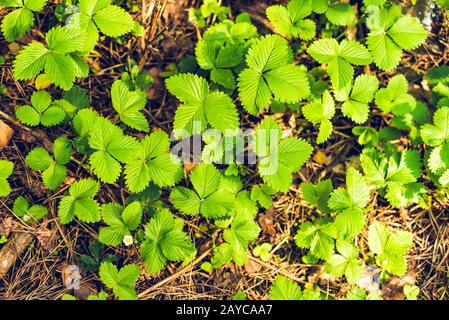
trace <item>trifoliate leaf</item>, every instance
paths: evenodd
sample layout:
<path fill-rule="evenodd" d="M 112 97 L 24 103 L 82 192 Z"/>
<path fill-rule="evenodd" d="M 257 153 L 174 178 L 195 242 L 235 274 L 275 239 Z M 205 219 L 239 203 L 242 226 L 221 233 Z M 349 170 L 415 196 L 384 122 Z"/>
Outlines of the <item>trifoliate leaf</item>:
<path fill-rule="evenodd" d="M 327 71 L 332 81 L 333 86 L 337 90 L 341 90 L 351 84 L 354 72 L 352 65 L 366 65 L 372 63 L 372 58 L 365 46 L 353 40 L 344 40 L 339 44 L 336 39 L 331 38 L 329 39 L 321 39 L 314 42 L 312 44 L 307 51 L 312 57 L 320 63 L 327 64 Z"/>
<path fill-rule="evenodd" d="M 309 143 L 301 139 L 291 137 L 281 141 L 281 132 L 278 122 L 269 117 L 261 122 L 256 130 L 255 140 L 253 145 L 256 155 L 260 158 L 258 166 L 258 170 L 265 183 L 276 191 L 286 192 L 290 187 L 292 180 L 291 173 L 299 170 L 310 156 L 312 152 L 312 148 Z"/>
<path fill-rule="evenodd" d="M 352 284 L 356 283 L 361 277 L 362 266 L 358 258 L 359 254 L 357 247 L 353 244 L 349 242 L 339 240 L 337 243 L 337 248 L 338 254 L 334 254 L 330 256 L 325 265 L 325 272 L 326 272 L 336 277 L 340 277 L 344 275 L 349 283 Z"/>
<path fill-rule="evenodd" d="M 175 115 L 174 126 L 174 130 L 186 130 L 188 134 L 201 133 L 206 127 L 207 123 L 225 134 L 227 130 L 232 130 L 237 128 L 239 123 L 237 110 L 231 98 L 226 94 L 216 91 L 211 92 L 207 82 L 204 78 L 191 74 L 180 74 L 169 78 L 166 82 L 168 90 L 180 100 L 183 104 L 179 106 Z"/>
<path fill-rule="evenodd" d="M 15 201 L 13 207 L 13 211 L 15 215 L 22 219 L 26 222 L 30 224 L 35 221 L 39 221 L 46 216 L 48 212 L 47 208 L 41 205 L 33 205 L 31 206 L 26 198 L 20 195 Z"/>
<path fill-rule="evenodd" d="M 416 101 L 414 97 L 408 93 L 408 83 L 404 75 L 397 75 L 391 78 L 386 88 L 382 88 L 376 93 L 375 100 L 377 105 L 382 111 L 387 112 L 391 112 L 397 115 L 401 115 L 405 114 L 410 113 L 415 109 L 416 105 Z"/>
<path fill-rule="evenodd" d="M 31 100 L 32 106 L 21 106 L 16 109 L 16 115 L 19 120 L 23 123 L 32 126 L 36 126 L 40 124 L 47 126 L 52 126 L 60 123 L 64 120 L 66 115 L 63 109 L 59 108 L 52 104 L 51 95 L 45 91 L 38 91 L 33 93 Z"/>
<path fill-rule="evenodd" d="M 130 191 L 136 193 L 142 191 L 152 182 L 159 186 L 173 186 L 177 181 L 177 172 L 180 167 L 180 160 L 170 153 L 170 144 L 168 135 L 162 131 L 156 131 L 151 134 L 138 143 L 138 147 L 133 156 L 126 162 L 125 173 L 126 184 Z"/>
<path fill-rule="evenodd" d="M 202 163 L 195 168 L 190 174 L 190 179 L 192 183 L 194 190 L 183 187 L 177 187 L 173 189 L 170 195 L 170 199 L 175 207 L 183 213 L 192 215 L 200 213 L 207 218 L 221 218 L 226 216 L 234 206 L 235 196 L 227 190 L 220 187 L 220 181 L 222 177 L 221 173 L 216 169 L 214 165 Z"/>
<path fill-rule="evenodd" d="M 320 182 L 315 185 L 311 183 L 307 182 L 303 182 L 300 187 L 304 198 L 307 202 L 313 205 L 319 210 L 324 213 L 331 212 L 327 204 L 332 190 L 332 182 L 329 178 Z"/>
<path fill-rule="evenodd" d="M 317 139 L 317 143 L 322 143 L 328 140 L 332 132 L 333 126 L 330 120 L 335 114 L 335 105 L 334 100 L 331 94 L 326 90 L 323 95 L 321 100 L 317 100 L 311 103 L 304 106 L 302 110 L 305 118 L 311 122 L 315 125 L 319 124 L 320 125 Z"/>
<path fill-rule="evenodd" d="M 81 179 L 70 186 L 68 195 L 63 196 L 58 206 L 58 214 L 62 223 L 67 224 L 72 221 L 75 217 L 84 222 L 92 223 L 100 221 L 101 217 L 98 203 L 93 198 L 97 193 L 99 189 L 99 183 L 90 179 Z"/>
<path fill-rule="evenodd" d="M 379 13 L 372 17 L 374 22 L 368 25 L 371 30 L 367 38 L 367 45 L 373 56 L 375 64 L 381 69 L 387 71 L 394 69 L 399 64 L 402 54 L 402 50 L 412 50 L 423 44 L 427 37 L 427 32 L 416 17 L 406 16 L 402 16 L 399 7 L 394 4 L 390 6 L 385 6 L 381 8 Z"/>
<path fill-rule="evenodd" d="M 289 39 L 294 38 L 299 38 L 305 40 L 313 38 L 317 27 L 313 21 L 305 18 L 312 13 L 312 0 L 291 0 L 286 7 L 278 5 L 270 6 L 266 10 L 266 15 L 275 28 L 276 32 Z"/>
<path fill-rule="evenodd" d="M 137 300 L 137 294 L 134 288 L 134 286 L 138 279 L 141 271 L 138 265 L 134 264 L 130 264 L 123 267 L 119 271 L 116 266 L 110 262 L 106 261 L 100 265 L 99 272 L 100 278 L 105 285 L 109 288 L 113 290 L 114 294 L 118 299 L 123 300 Z"/>
<path fill-rule="evenodd" d="M 104 118 L 98 117 L 90 131 L 89 142 L 89 146 L 96 151 L 90 156 L 89 161 L 94 172 L 104 183 L 113 183 L 117 180 L 121 173 L 122 169 L 121 163 L 128 163 L 136 153 L 140 144 L 132 137 L 124 135 L 122 130 L 118 127 L 114 125 Z"/>
<path fill-rule="evenodd" d="M 262 38 L 251 46 L 246 57 L 246 62 L 249 67 L 240 73 L 238 81 L 239 95 L 243 107 L 251 114 L 256 114 L 268 107 L 271 103 L 273 97 L 278 101 L 291 103 L 298 102 L 310 94 L 310 88 L 307 77 L 304 72 L 300 67 L 292 65 L 291 51 L 286 40 L 276 35 L 269 35 Z"/>
<path fill-rule="evenodd" d="M 334 225 L 326 219 L 322 218 L 313 223 L 311 222 L 305 222 L 301 224 L 299 229 L 295 237 L 295 241 L 297 245 L 301 248 L 310 249 L 311 254 L 316 257 L 322 259 L 327 260 L 334 252 L 334 240 L 336 237 L 336 231 Z"/>
<path fill-rule="evenodd" d="M 224 238 L 226 242 L 230 245 L 232 253 L 232 257 L 237 265 L 244 265 L 247 260 L 248 243 L 257 239 L 261 230 L 259 226 L 256 222 L 247 219 L 246 217 L 238 215 L 232 220 L 231 228 L 224 231 Z"/>
<path fill-rule="evenodd" d="M 124 208 L 119 205 L 114 203 L 104 204 L 101 208 L 102 219 L 108 226 L 100 229 L 99 236 L 100 241 L 105 244 L 115 246 L 121 244 L 125 236 L 128 235 L 140 225 L 142 218 L 142 207 L 140 203 L 136 201 L 131 203 Z"/>
<path fill-rule="evenodd" d="M 113 84 L 111 90 L 111 95 L 112 103 L 114 108 L 120 116 L 120 119 L 126 124 L 135 129 L 147 132 L 149 131 L 149 127 L 148 122 L 144 115 L 140 111 L 145 108 L 146 101 L 146 96 L 145 92 L 138 90 L 130 91 L 127 85 L 122 80 L 116 80 Z"/>
<path fill-rule="evenodd" d="M 343 114 L 351 119 L 358 124 L 366 122 L 369 114 L 369 104 L 373 99 L 376 92 L 378 90 L 379 82 L 375 76 L 362 74 L 355 79 L 351 90 L 351 87 L 345 87 L 342 91 L 335 94 L 336 100 L 344 102 L 341 108 Z"/>
<path fill-rule="evenodd" d="M 413 234 L 403 231 L 390 232 L 385 225 L 384 225 L 376 221 L 370 225 L 368 236 L 368 242 L 370 250 L 376 255 L 376 261 L 378 265 L 393 275 L 402 276 L 406 273 L 407 263 L 405 255 L 412 245 L 413 241 Z"/>
<path fill-rule="evenodd" d="M 140 249 L 141 255 L 147 270 L 150 274 L 154 274 L 160 271 L 165 265 L 167 260 L 176 261 L 182 261 L 192 258 L 195 254 L 196 250 L 189 237 L 183 230 L 183 224 L 181 220 L 175 218 L 168 209 L 163 209 L 158 211 L 145 227 L 146 240 L 142 244 Z"/>

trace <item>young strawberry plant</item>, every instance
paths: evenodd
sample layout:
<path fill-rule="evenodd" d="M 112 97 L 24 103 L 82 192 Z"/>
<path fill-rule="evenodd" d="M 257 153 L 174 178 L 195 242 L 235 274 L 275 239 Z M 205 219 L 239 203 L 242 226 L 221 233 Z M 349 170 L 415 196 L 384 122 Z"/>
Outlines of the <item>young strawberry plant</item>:
<path fill-rule="evenodd" d="M 65 166 L 70 162 L 72 151 L 71 142 L 65 137 L 60 137 L 54 141 L 53 148 L 53 158 L 43 147 L 38 147 L 34 149 L 26 156 L 25 161 L 28 166 L 33 170 L 41 171 L 42 179 L 43 182 L 48 189 L 53 190 L 59 187 L 63 182 L 67 175 L 67 170 Z"/>
<path fill-rule="evenodd" d="M 102 220 L 108 225 L 100 229 L 99 235 L 99 239 L 103 244 L 115 246 L 121 244 L 122 242 L 129 246 L 126 242 L 126 238 L 130 236 L 132 240 L 131 232 L 137 229 L 140 225 L 142 221 L 142 208 L 140 202 L 132 202 L 124 208 L 116 203 L 102 204 L 101 211 Z"/>
<path fill-rule="evenodd" d="M 18 107 L 16 110 L 16 117 L 23 123 L 30 126 L 36 126 L 40 124 L 44 126 L 53 126 L 59 124 L 65 120 L 66 114 L 64 110 L 52 102 L 51 96 L 48 92 L 44 91 L 35 91 L 31 97 L 31 106 L 27 105 Z"/>
<path fill-rule="evenodd" d="M 449 190 L 449 61 L 444 40 L 448 33 L 443 0 L 423 9 L 417 1 L 362 0 L 358 1 L 318 0 L 261 1 L 251 6 L 244 1 L 206 0 L 202 1 L 22 0 L 0 0 L 2 15 L 0 42 L 7 48 L 0 57 L 1 72 L 0 171 L 0 257 L 15 244 L 13 263 L 2 263 L 0 299 L 18 296 L 70 300 L 184 299 L 188 298 L 302 300 L 362 300 L 435 298 L 444 300 L 445 268 L 422 268 L 418 266 L 443 266 L 447 251 L 443 243 Z M 42 272 L 37 286 L 33 274 Z"/>
<path fill-rule="evenodd" d="M 194 190 L 181 186 L 175 187 L 170 194 L 170 198 L 174 206 L 183 213 L 190 215 L 194 215 L 199 213 L 206 218 L 224 218 L 229 214 L 234 205 L 235 198 L 234 195 L 221 187 L 220 182 L 222 178 L 222 173 L 211 164 L 201 164 L 191 172 L 189 178 Z"/>
<path fill-rule="evenodd" d="M 68 225 L 75 217 L 82 221 L 91 223 L 100 221 L 101 217 L 99 203 L 93 199 L 98 192 L 99 188 L 99 184 L 95 180 L 89 179 L 81 179 L 70 186 L 68 193 L 61 198 L 58 207 L 58 214 L 61 222 Z"/>
<path fill-rule="evenodd" d="M 291 0 L 285 8 L 285 6 L 277 5 L 271 6 L 266 9 L 266 15 L 275 28 L 278 33 L 288 39 L 295 38 L 299 38 L 303 40 L 309 40 L 315 36 L 316 28 L 315 21 L 308 19 L 304 19 L 312 13 L 312 0 Z"/>
<path fill-rule="evenodd" d="M 392 232 L 388 230 L 386 226 L 376 221 L 370 225 L 368 237 L 368 242 L 370 249 L 376 256 L 376 262 L 382 269 L 391 274 L 401 276 L 405 274 L 407 269 L 407 263 L 405 255 L 412 246 L 412 239 L 413 235 L 411 233 L 404 231 L 400 231 Z"/>
<path fill-rule="evenodd" d="M 412 17 L 407 15 L 402 16 L 400 7 L 394 4 L 388 6 L 384 5 L 382 0 L 382 6 L 375 8 L 378 10 L 373 10 L 373 14 L 367 18 L 367 26 L 370 30 L 366 40 L 368 48 L 373 56 L 375 64 L 381 69 L 387 71 L 396 68 L 400 62 L 403 50 L 412 50 L 423 44 L 427 37 L 427 32 L 416 17 Z"/>
<path fill-rule="evenodd" d="M 291 48 L 286 40 L 276 35 L 267 35 L 252 44 L 246 56 L 246 63 L 248 67 L 239 74 L 238 83 L 239 98 L 246 111 L 251 114 L 257 114 L 269 107 L 273 100 L 286 103 L 293 103 L 298 102 L 307 97 L 310 93 L 310 86 L 304 70 L 299 66 L 293 64 Z"/>
<path fill-rule="evenodd" d="M 174 217 L 168 209 L 164 209 L 157 212 L 151 220 L 145 225 L 145 239 L 140 248 L 140 252 L 146 268 L 150 274 L 154 274 L 160 271 L 165 265 L 167 261 L 182 261 L 194 258 L 196 250 L 188 235 L 183 230 L 184 223 L 179 219 Z"/>
<path fill-rule="evenodd" d="M 292 181 L 291 173 L 298 171 L 308 159 L 312 152 L 312 148 L 310 144 L 304 140 L 293 137 L 282 139 L 282 133 L 279 124 L 271 118 L 265 118 L 259 125 L 256 130 L 253 149 L 254 148 L 256 154 L 260 159 L 258 165 L 258 170 L 265 183 L 275 191 L 287 192 Z"/>
<path fill-rule="evenodd" d="M 111 289 L 116 297 L 121 300 L 137 300 L 137 294 L 134 288 L 134 286 L 138 279 L 141 271 L 138 265 L 134 264 L 129 264 L 123 267 L 119 270 L 115 265 L 110 262 L 103 262 L 100 267 L 99 274 L 101 280 L 107 288 Z"/>
<path fill-rule="evenodd" d="M 46 216 L 48 212 L 47 208 L 41 205 L 31 205 L 25 197 L 21 196 L 14 201 L 13 209 L 13 213 L 18 217 L 24 221 L 30 224 L 34 222 L 42 219 Z"/>
<path fill-rule="evenodd" d="M 15 8 L 15 10 L 7 14 L 3 19 L 1 24 L 1 28 L 4 38 L 10 42 L 15 40 L 19 37 L 27 33 L 31 28 L 34 24 L 35 20 L 34 13 L 40 11 L 44 8 L 48 1 L 49 0 L 3 0 L 0 5 L 8 8 Z"/>

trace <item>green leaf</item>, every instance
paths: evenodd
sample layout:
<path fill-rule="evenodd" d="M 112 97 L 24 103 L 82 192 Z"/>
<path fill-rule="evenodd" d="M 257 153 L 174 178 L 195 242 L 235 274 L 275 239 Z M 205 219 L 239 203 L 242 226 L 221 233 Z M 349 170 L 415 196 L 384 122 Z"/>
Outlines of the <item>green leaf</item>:
<path fill-rule="evenodd" d="M 190 180 L 195 191 L 182 187 L 177 187 L 173 189 L 170 195 L 170 199 L 176 208 L 186 214 L 195 214 L 199 213 L 208 218 L 216 218 L 226 216 L 234 206 L 235 196 L 231 193 L 220 186 L 220 181 L 223 175 L 211 164 L 202 163 L 195 168 L 190 174 Z"/>
<path fill-rule="evenodd" d="M 322 259 L 327 260 L 334 252 L 334 239 L 336 236 L 336 231 L 332 223 L 331 223 L 326 219 L 322 218 L 313 223 L 309 222 L 305 222 L 301 224 L 299 229 L 295 237 L 295 241 L 299 248 L 303 248 L 310 249 L 311 254 L 316 257 Z"/>
<path fill-rule="evenodd" d="M 364 212 L 360 209 L 356 208 L 349 208 L 340 212 L 335 219 L 335 227 L 336 225 L 338 235 L 340 238 L 349 239 L 353 238 L 361 233 L 365 225 L 365 220 L 366 220 Z"/>
<path fill-rule="evenodd" d="M 373 56 L 375 64 L 382 70 L 387 71 L 394 69 L 400 62 L 403 49 L 408 50 L 414 49 L 421 45 L 427 39 L 427 32 L 417 18 L 409 16 L 401 16 L 400 8 L 396 5 L 381 7 L 380 12 L 373 17 L 368 17 L 376 22 L 369 24 L 371 30 L 367 38 L 367 45 Z"/>
<path fill-rule="evenodd" d="M 41 205 L 35 205 L 31 206 L 26 198 L 20 195 L 15 201 L 13 207 L 13 211 L 15 215 L 22 219 L 26 222 L 30 224 L 31 222 L 38 221 L 46 216 L 48 212 L 47 208 Z"/>
<path fill-rule="evenodd" d="M 104 262 L 100 265 L 99 274 L 100 278 L 105 285 L 109 288 L 113 290 L 114 294 L 118 299 L 123 300 L 137 300 L 137 295 L 134 286 L 138 279 L 141 271 L 138 265 L 134 264 L 129 264 L 118 270 L 117 267 L 110 262 Z"/>
<path fill-rule="evenodd" d="M 415 109 L 416 105 L 416 101 L 414 97 L 407 93 L 408 91 L 408 83 L 404 75 L 397 75 L 391 78 L 386 88 L 380 89 L 376 94 L 375 99 L 376 103 L 381 110 L 385 112 L 392 112 L 398 115 L 409 113 Z"/>
<path fill-rule="evenodd" d="M 250 114 L 256 114 L 268 107 L 271 103 L 273 96 L 277 100 L 284 102 L 298 102 L 310 94 L 310 88 L 308 80 L 303 71 L 300 67 L 292 65 L 291 51 L 286 40 L 276 35 L 268 35 L 253 44 L 248 51 L 246 58 L 246 62 L 249 68 L 246 69 L 239 74 L 238 82 L 239 96 L 243 106 Z"/>
<path fill-rule="evenodd" d="M 286 192 L 289 188 L 292 180 L 291 173 L 299 170 L 304 163 L 308 160 L 312 152 L 312 148 L 309 143 L 301 139 L 295 138 L 290 138 L 280 141 L 281 131 L 278 123 L 273 119 L 268 117 L 261 122 L 256 130 L 255 140 L 253 147 L 256 153 L 260 158 L 258 169 L 265 183 L 276 191 Z"/>
<path fill-rule="evenodd" d="M 126 163 L 125 172 L 125 176 L 126 184 L 130 191 L 135 193 L 143 191 L 152 181 L 159 186 L 173 186 L 177 181 L 177 172 L 180 166 L 179 159 L 171 155 L 169 146 L 170 144 L 168 135 L 162 131 L 156 131 L 145 137 L 139 144 L 137 150 L 132 158 Z"/>
<path fill-rule="evenodd" d="M 254 185 L 251 191 L 251 198 L 253 201 L 257 201 L 263 207 L 267 209 L 271 207 L 272 205 L 272 196 L 270 196 L 276 192 L 270 187 L 266 185 Z"/>
<path fill-rule="evenodd" d="M 343 40 L 339 45 L 336 39 L 330 38 L 332 39 L 322 39 L 314 41 L 307 51 L 312 57 L 320 63 L 327 64 L 327 71 L 332 81 L 333 86 L 337 90 L 341 90 L 350 85 L 354 74 L 354 70 L 351 64 L 358 65 L 366 65 L 372 63 L 372 58 L 365 46 L 353 40 Z"/>
<path fill-rule="evenodd" d="M 18 80 L 28 80 L 36 76 L 44 69 L 46 58 L 50 51 L 42 44 L 37 42 L 33 42 L 21 50 L 14 61 L 14 70 L 13 68 L 14 77 Z"/>
<path fill-rule="evenodd" d="M 108 226 L 100 229 L 99 238 L 100 241 L 105 244 L 115 246 L 121 244 L 123 241 L 125 236 L 128 235 L 140 225 L 142 218 L 142 207 L 140 203 L 136 201 L 131 203 L 124 208 L 117 204 L 111 203 L 103 205 L 101 209 L 102 218 Z"/>
<path fill-rule="evenodd" d="M 98 10 L 92 18 L 98 27 L 105 35 L 113 37 L 117 37 L 125 34 L 131 31 L 134 25 L 134 22 L 130 14 L 123 9 L 117 6 L 113 5 L 109 5 L 99 10 Z"/>
<path fill-rule="evenodd" d="M 310 88 L 307 76 L 302 69 L 293 65 L 284 65 L 266 72 L 264 77 L 272 93 L 275 100 L 286 103 L 293 103 L 302 100 L 310 94 Z"/>
<path fill-rule="evenodd" d="M 121 129 L 111 123 L 106 119 L 99 116 L 90 132 L 89 140 L 89 144 L 92 149 L 96 150 L 90 157 L 89 161 L 95 174 L 105 183 L 114 183 L 120 176 L 122 169 L 121 163 L 128 163 L 138 150 L 139 143 L 132 137 L 124 135 Z"/>
<path fill-rule="evenodd" d="M 86 33 L 80 29 L 67 26 L 63 27 L 57 26 L 48 31 L 46 35 L 46 41 L 50 50 L 53 52 L 63 53 L 63 54 L 72 52 L 77 51 L 83 46 L 86 40 Z"/>
<path fill-rule="evenodd" d="M 302 300 L 302 294 L 301 289 L 298 284 L 290 280 L 284 276 L 277 276 L 274 281 L 270 289 L 270 300 Z"/>
<path fill-rule="evenodd" d="M 347 189 L 339 188 L 333 191 L 329 200 L 328 204 L 330 208 L 336 211 L 343 211 L 347 209 L 364 209 L 367 204 L 369 200 L 369 191 L 365 179 L 357 170 L 353 168 L 349 168 L 347 172 L 346 179 L 346 185 Z"/>
<path fill-rule="evenodd" d="M 42 179 L 44 183 L 48 188 L 48 189 L 53 190 L 59 187 L 64 180 L 67 174 L 67 170 L 66 167 L 55 162 L 52 162 L 48 168 L 42 172 Z"/>
<path fill-rule="evenodd" d="M 74 60 L 69 56 L 56 52 L 52 52 L 46 55 L 45 72 L 47 76 L 53 83 L 61 88 L 66 91 L 70 90 L 72 87 L 76 77 L 76 68 Z"/>
<path fill-rule="evenodd" d="M 231 98 L 227 95 L 218 91 L 210 92 L 208 84 L 204 78 L 191 74 L 181 74 L 170 77 L 166 82 L 167 89 L 181 101 L 183 105 L 179 106 L 175 115 L 174 126 L 174 130 L 187 130 L 189 134 L 199 133 L 205 129 L 206 123 L 210 123 L 215 128 L 226 134 L 226 131 L 238 128 L 239 123 L 237 110 Z M 198 125 L 194 122 L 199 122 L 200 128 L 194 127 Z"/>
<path fill-rule="evenodd" d="M 72 153 L 72 149 L 70 140 L 66 137 L 58 137 L 54 142 L 53 147 L 53 151 L 56 162 L 62 165 L 65 165 L 70 161 Z"/>
<path fill-rule="evenodd" d="M 196 251 L 194 246 L 186 233 L 182 231 L 183 223 L 179 220 L 174 218 L 168 209 L 163 209 L 158 211 L 145 227 L 146 240 L 142 244 L 140 251 L 147 270 L 151 274 L 156 274 L 164 267 L 167 260 L 176 261 L 180 261 L 190 259 L 195 255 Z"/>
<path fill-rule="evenodd" d="M 71 147 L 69 142 L 64 138 L 61 137 L 55 140 L 54 147 L 55 151 L 58 156 L 58 160 L 55 161 L 45 149 L 41 147 L 34 148 L 27 156 L 25 159 L 26 164 L 33 170 L 43 171 L 42 174 L 42 179 L 45 185 L 51 190 L 56 189 L 64 180 L 67 174 L 67 171 L 64 165 L 70 160 L 71 152 Z M 63 151 L 64 147 L 68 149 Z M 68 142 L 68 146 L 64 145 Z"/>
<path fill-rule="evenodd" d="M 4 197 L 9 195 L 11 191 L 11 187 L 6 179 L 13 173 L 13 169 L 14 167 L 13 163 L 7 160 L 0 160 L 0 197 Z"/>
<path fill-rule="evenodd" d="M 424 142 L 430 146 L 435 147 L 440 146 L 448 141 L 449 141 L 449 107 L 444 107 L 437 110 L 436 111 L 433 118 L 433 124 L 425 124 L 421 129 L 421 136 Z"/>
<path fill-rule="evenodd" d="M 126 227 L 122 219 L 122 215 L 123 209 L 119 204 L 112 203 L 102 205 L 101 210 L 102 219 L 108 226 L 100 229 L 99 236 L 99 241 L 107 245 L 115 246 L 121 244 L 125 236 L 125 235 L 129 234 L 129 230 Z"/>
<path fill-rule="evenodd" d="M 111 95 L 112 103 L 114 108 L 120 116 L 120 119 L 126 124 L 135 129 L 147 132 L 149 131 L 149 127 L 148 122 L 145 117 L 140 111 L 145 108 L 146 100 L 146 96 L 145 92 L 138 90 L 130 91 L 127 85 L 122 80 L 116 80 L 113 84 L 111 90 Z"/>
<path fill-rule="evenodd" d="M 376 92 L 378 90 L 379 82 L 375 76 L 362 74 L 355 79 L 352 89 L 349 87 L 344 88 L 342 91 L 335 94 L 336 100 L 344 102 L 341 109 L 343 114 L 347 117 L 351 118 L 356 124 L 364 123 L 368 119 L 369 111 L 369 104 L 373 99 Z"/>
<path fill-rule="evenodd" d="M 335 103 L 333 98 L 331 94 L 326 90 L 324 92 L 321 100 L 317 100 L 304 106 L 302 110 L 305 118 L 311 122 L 315 125 L 320 124 L 319 132 L 318 134 L 317 143 L 322 143 L 326 141 L 330 136 L 332 132 L 333 126 L 330 121 L 335 114 Z"/>
<path fill-rule="evenodd" d="M 41 11 L 45 6 L 47 4 L 48 0 L 24 0 L 24 7 L 35 12 Z"/>
<path fill-rule="evenodd" d="M 236 216 L 232 222 L 231 228 L 224 231 L 224 238 L 226 242 L 230 244 L 232 252 L 233 259 L 237 265 L 244 265 L 247 260 L 248 242 L 256 240 L 261 230 L 257 223 L 242 216 Z"/>
<path fill-rule="evenodd" d="M 72 221 L 75 216 L 81 221 L 91 223 L 100 221 L 101 217 L 98 203 L 93 198 L 97 193 L 99 189 L 99 183 L 90 179 L 81 179 L 70 186 L 68 195 L 63 196 L 58 206 L 58 214 L 62 223 L 66 224 Z"/>
<path fill-rule="evenodd" d="M 337 249 L 340 254 L 335 254 L 331 255 L 325 265 L 325 272 L 326 272 L 336 277 L 340 277 L 344 275 L 347 279 L 348 283 L 355 284 L 361 277 L 362 266 L 358 259 L 359 253 L 357 247 L 351 243 L 344 241 L 337 241 Z"/>
<path fill-rule="evenodd" d="M 25 8 L 20 8 L 15 10 L 4 16 L 1 26 L 2 32 L 6 40 L 10 42 L 27 33 L 31 28 L 34 24 L 34 17 L 32 11 Z"/>
<path fill-rule="evenodd" d="M 353 24 L 356 22 L 356 18 L 355 14 L 354 9 L 350 4 L 346 3 L 339 3 L 329 6 L 326 12 L 326 18 L 333 24 L 340 26 L 348 26 Z"/>
<path fill-rule="evenodd" d="M 385 225 L 384 225 L 376 221 L 370 225 L 368 236 L 368 242 L 370 250 L 377 255 L 376 260 L 377 264 L 388 272 L 394 275 L 401 276 L 405 274 L 407 266 L 405 255 L 412 245 L 413 241 L 413 234 L 403 231 L 398 231 L 394 233 L 390 232 Z"/>
<path fill-rule="evenodd" d="M 50 94 L 45 91 L 35 91 L 31 97 L 32 106 L 21 106 L 16 109 L 16 116 L 21 122 L 31 126 L 36 126 L 40 124 L 47 126 L 52 126 L 60 123 L 64 120 L 66 115 L 64 111 L 60 108 L 53 105 Z"/>
<path fill-rule="evenodd" d="M 307 202 L 313 205 L 322 212 L 326 213 L 331 212 L 327 204 L 332 190 L 332 181 L 329 179 L 327 179 L 322 181 L 315 185 L 311 183 L 307 182 L 303 182 L 300 187 L 304 198 Z"/>
<path fill-rule="evenodd" d="M 316 27 L 314 22 L 310 20 L 304 20 L 305 17 L 309 16 L 312 12 L 312 0 L 291 0 L 286 7 L 278 5 L 270 6 L 266 9 L 266 14 L 268 19 L 272 24 L 277 32 L 288 39 L 295 38 L 299 38 L 306 40 L 313 38 L 315 34 Z"/>
<path fill-rule="evenodd" d="M 38 148 L 35 148 L 26 156 L 25 161 L 28 166 L 29 167 L 34 170 L 37 170 L 42 171 L 46 169 L 50 166 L 53 161 L 52 157 L 50 155 L 45 149 L 41 147 L 36 147 Z"/>

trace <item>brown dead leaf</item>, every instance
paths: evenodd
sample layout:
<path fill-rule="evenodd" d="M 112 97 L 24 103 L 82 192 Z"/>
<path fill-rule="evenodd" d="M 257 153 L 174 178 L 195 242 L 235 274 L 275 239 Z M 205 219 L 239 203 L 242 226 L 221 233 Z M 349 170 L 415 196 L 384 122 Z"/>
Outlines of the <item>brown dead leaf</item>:
<path fill-rule="evenodd" d="M 47 252 L 52 251 L 56 243 L 58 234 L 57 230 L 53 230 L 49 229 L 42 224 L 40 228 L 37 231 L 37 239 L 40 246 Z"/>
<path fill-rule="evenodd" d="M 10 269 L 15 263 L 20 256 L 31 243 L 34 237 L 29 233 L 14 233 L 11 239 L 5 244 L 0 251 L 0 277 L 6 275 Z"/>
<path fill-rule="evenodd" d="M 2 121 L 0 119 L 0 150 L 7 146 L 14 132 L 12 128 Z"/>
<path fill-rule="evenodd" d="M 275 234 L 275 230 L 273 222 L 274 220 L 274 216 L 273 211 L 270 207 L 265 214 L 260 214 L 259 219 L 259 223 L 261 227 L 263 232 L 267 234 L 272 238 Z"/>
<path fill-rule="evenodd" d="M 406 285 L 414 286 L 415 282 L 415 276 L 410 273 L 402 277 L 390 277 L 387 283 L 383 285 L 381 289 L 382 293 L 382 297 L 386 300 L 405 300 L 404 287 Z"/>
<path fill-rule="evenodd" d="M 184 171 L 184 178 L 187 180 L 190 173 L 197 165 L 196 163 L 184 163 L 184 167 L 183 165 Z"/>
<path fill-rule="evenodd" d="M 314 155 L 312 160 L 321 165 L 325 165 L 323 164 L 327 163 L 328 159 L 326 155 L 322 150 L 318 150 Z"/>
<path fill-rule="evenodd" d="M 245 267 L 246 272 L 248 272 L 249 274 L 258 273 L 256 272 L 260 271 L 261 267 L 258 263 L 250 259 L 247 259 L 247 260 L 244 267 Z"/>
<path fill-rule="evenodd" d="M 59 269 L 62 275 L 62 277 L 63 285 L 69 290 L 75 289 L 76 290 L 80 289 L 80 283 L 81 279 L 80 268 L 76 265 L 65 262 L 60 265 L 58 269 Z"/>

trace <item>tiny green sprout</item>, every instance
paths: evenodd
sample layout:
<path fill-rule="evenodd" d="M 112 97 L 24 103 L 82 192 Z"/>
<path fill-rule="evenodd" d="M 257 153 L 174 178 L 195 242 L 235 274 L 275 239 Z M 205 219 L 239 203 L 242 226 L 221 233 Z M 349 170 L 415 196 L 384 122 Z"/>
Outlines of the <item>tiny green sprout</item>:
<path fill-rule="evenodd" d="M 261 260 L 265 262 L 269 260 L 272 248 L 272 245 L 269 243 L 263 243 L 263 244 L 256 246 L 253 250 L 253 255 L 256 257 L 260 257 Z"/>

